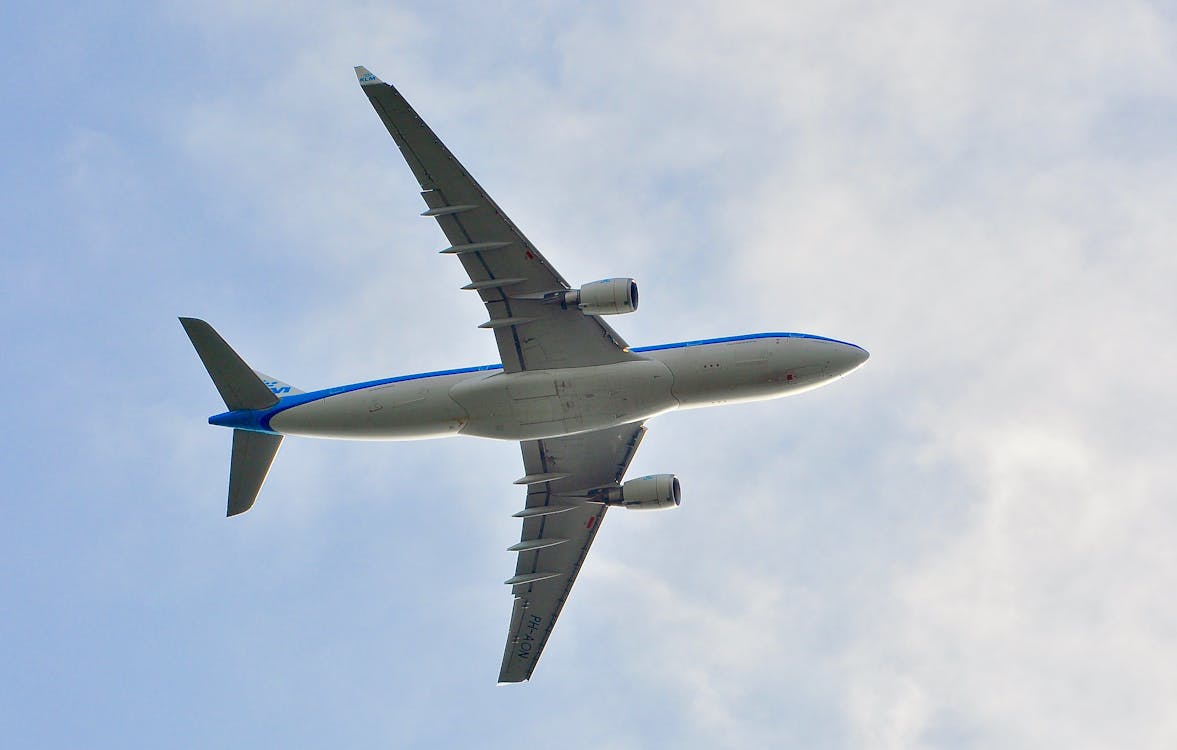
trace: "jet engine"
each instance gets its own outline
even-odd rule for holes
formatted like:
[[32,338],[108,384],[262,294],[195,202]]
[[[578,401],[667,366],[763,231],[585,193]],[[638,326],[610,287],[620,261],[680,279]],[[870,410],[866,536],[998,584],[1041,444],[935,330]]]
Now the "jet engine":
[[577,306],[584,313],[590,315],[610,315],[634,312],[638,305],[638,291],[636,282],[631,278],[611,278],[585,284],[581,288],[561,293],[560,302],[566,306]]
[[662,510],[677,507],[681,502],[680,482],[674,474],[658,474],[626,481],[622,486],[605,490],[603,501],[608,505],[619,505],[632,510]]

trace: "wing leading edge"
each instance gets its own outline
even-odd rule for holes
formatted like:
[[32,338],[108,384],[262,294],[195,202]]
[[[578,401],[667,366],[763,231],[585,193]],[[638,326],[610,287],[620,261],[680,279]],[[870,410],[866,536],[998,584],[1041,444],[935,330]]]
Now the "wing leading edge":
[[529,485],[525,509],[516,515],[524,517],[521,541],[510,549],[519,551],[515,576],[510,579],[515,599],[498,683],[526,682],[531,675],[565,603],[606,512],[606,505],[583,502],[576,497],[589,489],[619,484],[646,430],[640,423],[553,439],[521,442],[526,478],[553,477]]
[[616,332],[597,317],[583,314],[578,308],[543,302],[544,293],[570,289],[569,285],[494,202],[394,87],[384,82],[361,66],[355,68],[360,84],[417,179],[428,208],[422,215],[435,218],[451,244],[440,252],[457,256],[471,281],[464,289],[478,292],[491,318],[480,326],[493,330],[506,372],[615,363],[636,358]]

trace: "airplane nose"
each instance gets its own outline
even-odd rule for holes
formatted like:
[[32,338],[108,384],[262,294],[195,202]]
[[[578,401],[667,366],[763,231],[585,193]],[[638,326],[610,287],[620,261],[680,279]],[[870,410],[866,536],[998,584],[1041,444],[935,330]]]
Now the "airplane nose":
[[869,352],[863,348],[853,344],[846,343],[841,345],[838,353],[834,360],[833,364],[840,374],[846,374],[860,367],[869,357]]
[[856,353],[854,355],[857,361],[857,365],[860,365],[869,359],[870,355],[868,351],[861,347],[854,345],[853,347]]

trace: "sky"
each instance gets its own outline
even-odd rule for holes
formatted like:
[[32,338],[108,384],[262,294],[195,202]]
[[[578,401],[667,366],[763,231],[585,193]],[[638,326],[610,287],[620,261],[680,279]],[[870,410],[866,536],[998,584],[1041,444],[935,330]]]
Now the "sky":
[[[301,747],[834,748],[1169,748],[1177,744],[1177,506],[1174,502],[1177,234],[1177,9],[1165,2],[701,2],[171,2],[14,4],[0,23],[3,253],[0,280],[6,399],[0,561],[0,744],[12,748]],[[855,341],[873,354],[866,366],[830,387],[782,401],[671,414],[655,419],[629,474],[676,472],[685,500],[675,513],[610,513],[532,681],[524,686],[495,686],[507,624],[521,463],[517,444],[469,439],[380,444],[287,439],[253,511],[224,518],[230,434],[205,422],[223,407],[175,317],[207,318],[253,366],[307,390],[379,377],[498,361],[480,306],[423,210],[415,182],[353,77],[356,64],[395,84],[549,260],[573,283],[613,275],[639,279],[642,309],[610,322],[633,346],[784,329]]]

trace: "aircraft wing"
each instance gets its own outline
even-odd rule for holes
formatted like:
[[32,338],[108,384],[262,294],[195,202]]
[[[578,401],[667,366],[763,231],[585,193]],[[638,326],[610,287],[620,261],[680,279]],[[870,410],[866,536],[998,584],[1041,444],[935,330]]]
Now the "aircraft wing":
[[528,681],[544,648],[609,506],[578,501],[574,496],[587,490],[620,482],[646,430],[639,421],[618,427],[552,439],[521,442],[526,475],[519,483],[530,481],[525,509],[516,515],[524,518],[521,541],[510,549],[519,551],[515,576],[508,580],[515,597],[499,683]]
[[598,317],[585,315],[578,309],[540,301],[544,293],[570,289],[569,285],[492,200],[394,87],[384,82],[363,67],[355,67],[361,86],[404,156],[421,187],[428,210],[422,214],[436,219],[451,245],[440,252],[457,256],[471,280],[463,289],[478,292],[489,313],[489,320],[480,326],[493,330],[506,372],[615,363],[638,358],[629,353],[622,338]]

